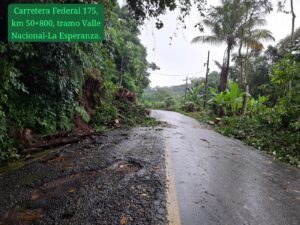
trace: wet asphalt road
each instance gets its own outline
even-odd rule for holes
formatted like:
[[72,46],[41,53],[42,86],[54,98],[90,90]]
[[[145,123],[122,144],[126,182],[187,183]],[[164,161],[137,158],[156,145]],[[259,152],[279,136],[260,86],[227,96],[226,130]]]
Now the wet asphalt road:
[[[152,116],[169,124],[164,130],[165,140],[169,149],[172,168],[167,168],[173,171],[179,206],[181,225],[300,225],[300,170],[272,159],[272,157],[245,145],[239,141],[228,138],[205,128],[195,120],[174,112],[158,111],[152,111]],[[172,224],[180,224],[179,220]],[[170,205],[171,209],[177,208]]]

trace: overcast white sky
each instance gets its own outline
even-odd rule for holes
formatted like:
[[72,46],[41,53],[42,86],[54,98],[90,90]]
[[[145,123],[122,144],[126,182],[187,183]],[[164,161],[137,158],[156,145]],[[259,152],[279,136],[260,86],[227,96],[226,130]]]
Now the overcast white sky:
[[[188,77],[201,77],[205,76],[205,71],[204,64],[206,61],[208,49],[211,51],[211,59],[220,61],[221,63],[224,54],[225,46],[214,46],[206,44],[199,44],[195,45],[190,43],[195,36],[204,35],[193,26],[201,19],[195,7],[190,17],[186,21],[187,29],[179,29],[177,32],[177,37],[174,37],[171,46],[170,43],[170,36],[172,36],[176,30],[177,24],[176,18],[177,14],[173,12],[169,12],[160,18],[164,21],[164,28],[160,30],[155,29],[155,20],[146,21],[145,26],[142,27],[142,33],[140,37],[142,42],[147,49],[149,62],[154,62],[162,69],[154,72],[150,75],[151,87],[160,86],[169,86],[183,84],[185,76],[163,76],[156,73],[169,74],[176,74],[183,75],[192,74]],[[275,4],[274,12],[266,17],[268,24],[266,28],[273,32],[273,36],[276,38],[276,42],[270,44],[274,44],[286,36],[291,33],[291,15],[287,15],[282,13],[277,13],[277,8]],[[295,0],[296,22],[296,28],[300,27],[300,0]],[[221,1],[217,0],[208,0],[208,5],[216,5]],[[211,60],[211,71],[217,68]],[[210,32],[206,29],[207,35]],[[201,74],[194,74],[199,72]],[[123,0],[119,0],[121,3]]]

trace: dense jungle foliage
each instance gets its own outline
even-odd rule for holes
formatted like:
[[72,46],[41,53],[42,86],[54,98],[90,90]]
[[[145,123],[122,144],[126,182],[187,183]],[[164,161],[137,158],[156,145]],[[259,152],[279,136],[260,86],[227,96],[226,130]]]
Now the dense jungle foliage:
[[[22,2],[46,3],[50,2],[71,3],[104,3],[106,7],[105,40],[101,43],[62,43],[58,44],[22,43],[6,43],[6,11],[0,15],[0,101],[0,164],[19,157],[22,150],[36,141],[36,137],[72,132],[81,134],[92,131],[102,131],[109,127],[118,127],[121,123],[132,125],[142,121],[147,112],[139,102],[148,108],[156,108],[183,111],[203,121],[215,121],[216,128],[224,134],[236,137],[270,153],[280,159],[299,166],[300,152],[300,95],[299,91],[300,57],[300,29],[295,30],[295,14],[292,6],[288,11],[285,9],[286,1],[278,1],[280,12],[290,13],[292,17],[292,33],[275,45],[264,49],[263,41],[274,40],[271,32],[263,27],[266,23],[265,16],[276,7],[268,0],[222,0],[219,5],[205,9],[206,0],[197,0],[170,1],[158,0],[136,1],[126,0],[127,7],[120,8],[116,0],[5,0],[0,2],[1,9],[5,9],[9,3]],[[158,30],[165,25],[158,17],[168,10],[177,11],[179,23],[186,27],[185,18],[190,13],[193,2],[203,19],[195,25],[201,31],[207,29],[211,30],[211,35],[199,35],[193,39],[192,43],[225,44],[225,48],[223,61],[217,64],[220,70],[211,72],[208,77],[208,93],[205,93],[205,79],[193,79],[188,86],[182,85],[169,88],[159,87],[143,91],[149,84],[148,69],[156,69],[157,65],[148,63],[146,59],[146,50],[142,45],[138,37],[140,27],[146,19],[154,16]],[[204,95],[208,101],[204,108]]]
[[[144,102],[148,107],[179,111],[196,118],[203,122],[207,122],[214,125],[219,132],[242,140],[273,155],[279,159],[300,167],[300,32],[300,28],[296,30],[274,46],[269,46],[264,50],[262,40],[273,40],[272,33],[264,28],[265,22],[264,15],[272,10],[272,5],[267,1],[252,1],[228,0],[223,2],[220,6],[210,8],[203,22],[211,31],[212,35],[194,37],[193,43],[208,43],[215,44],[222,43],[226,44],[224,58],[222,63],[216,62],[221,72],[214,71],[208,75],[207,107],[204,108],[205,84],[205,78],[193,79],[187,88],[187,94],[185,98],[185,85],[174,87],[158,87],[146,90],[143,96]],[[180,92],[176,91],[180,87]],[[229,80],[227,83],[227,75]]]
[[146,60],[146,49],[142,46],[138,37],[139,33],[138,22],[130,17],[128,9],[119,7],[116,1],[106,1],[106,37],[104,43],[60,43],[56,44],[44,43],[12,43],[0,42],[0,164],[10,159],[17,158],[20,152],[19,147],[26,147],[33,142],[26,132],[41,135],[47,135],[64,132],[73,131],[84,133],[91,130],[102,131],[109,126],[117,126],[121,123],[132,125],[139,121],[139,117],[145,114],[145,110],[137,104],[137,99],[149,82],[147,70],[151,66]]

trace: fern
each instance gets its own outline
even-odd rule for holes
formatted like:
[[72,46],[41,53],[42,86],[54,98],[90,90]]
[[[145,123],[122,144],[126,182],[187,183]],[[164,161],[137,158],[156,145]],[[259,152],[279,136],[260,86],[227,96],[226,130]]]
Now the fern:
[[81,116],[84,121],[84,122],[89,123],[90,121],[90,117],[84,108],[85,107],[80,106],[76,106],[75,111]]

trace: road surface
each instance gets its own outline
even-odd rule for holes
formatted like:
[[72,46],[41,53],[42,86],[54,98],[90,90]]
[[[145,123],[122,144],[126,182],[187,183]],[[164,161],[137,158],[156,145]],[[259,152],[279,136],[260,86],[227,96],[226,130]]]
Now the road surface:
[[172,224],[193,225],[300,225],[300,170],[272,159],[272,157],[245,145],[239,141],[221,135],[204,127],[195,120],[175,112],[157,111],[152,111],[152,116],[169,124],[163,131],[166,140],[167,156],[167,169],[170,173],[168,177],[171,181],[169,191],[169,216]]

